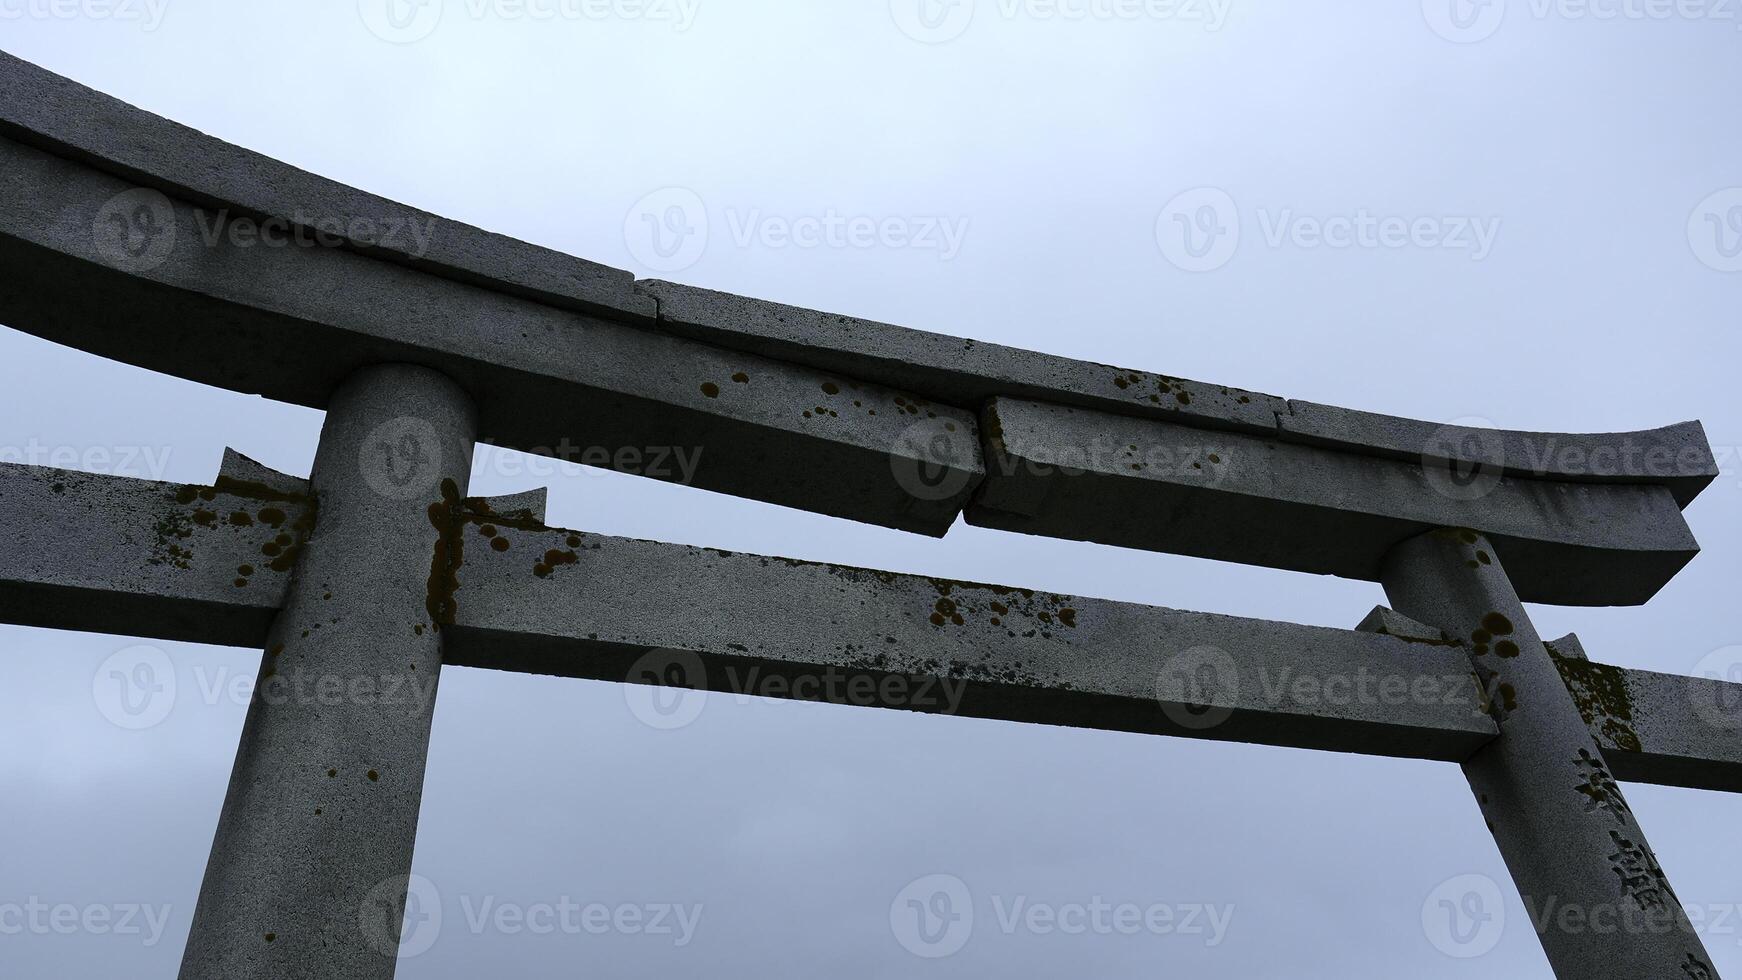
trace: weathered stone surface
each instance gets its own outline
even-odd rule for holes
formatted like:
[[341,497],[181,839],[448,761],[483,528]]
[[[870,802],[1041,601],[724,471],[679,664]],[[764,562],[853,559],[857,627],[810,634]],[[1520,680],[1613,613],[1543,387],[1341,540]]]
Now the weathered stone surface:
[[318,505],[297,553],[286,600],[269,633],[180,971],[182,980],[318,977],[339,980],[390,980],[396,967],[400,916],[412,859],[429,735],[442,663],[442,627],[449,618],[445,542],[466,487],[475,436],[474,406],[458,384],[425,367],[388,364],[365,369],[341,386],[329,407],[310,480]]
[[345,240],[346,246],[435,273],[579,310],[644,319],[653,315],[653,303],[633,290],[632,274],[486,231],[373,195],[222,141],[93,90],[0,51],[0,135],[91,164],[133,182],[200,205],[258,219],[279,218]]
[[[1370,676],[1432,677],[1457,661],[1436,630],[1379,606],[1359,629],[1392,634],[1371,650],[1337,631],[1007,590],[1026,604],[998,597],[999,586],[960,586],[984,614],[994,599],[1016,614],[996,627],[978,614],[944,630],[930,623],[941,585],[931,579],[544,528],[534,510],[538,490],[522,494],[466,501],[457,626],[448,632],[446,663],[612,679],[650,646],[697,651],[719,690],[753,670],[847,670],[851,643],[874,656],[893,634],[924,677],[1014,670],[1016,688],[977,700],[988,717],[1151,731],[1153,715],[1112,712],[1093,692],[1031,676],[1025,665],[1031,648],[1073,672],[1124,671],[1128,689],[1140,688],[1145,653],[1134,638],[1111,659],[1086,648],[1085,613],[1128,630],[1187,623],[1212,645],[1220,636],[1230,654],[1268,634],[1275,650],[1240,665],[1242,691],[1273,692],[1286,680],[1354,676],[1366,662]],[[284,597],[288,575],[270,564],[286,556],[277,535],[303,540],[307,499],[241,485],[235,492],[19,465],[0,464],[0,622],[259,648]],[[1618,779],[1742,792],[1742,685],[1592,664],[1595,679],[1570,682]],[[1464,745],[1471,732],[1460,722],[1403,714],[1378,723],[1413,733],[1407,744]],[[1318,720],[1284,711],[1261,727],[1279,744],[1316,745]],[[578,599],[514,598],[514,589],[529,582],[539,596],[553,588],[536,573],[553,549],[559,554],[550,576],[573,586]],[[807,623],[820,629],[815,643],[797,634],[752,644],[727,632],[771,634],[768,619],[782,632]],[[1042,597],[1074,611],[1074,630],[1053,617],[1049,638],[1039,634]],[[595,597],[573,581],[586,573],[622,591]],[[1583,659],[1575,636],[1548,644],[1559,659]],[[508,541],[505,553],[480,538],[485,524]],[[879,670],[853,668],[853,676],[890,674],[894,661]],[[1634,751],[1611,718],[1641,740]],[[1249,624],[1254,628],[1240,644],[1225,639]],[[647,621],[636,623],[629,600],[639,602]],[[905,707],[873,696],[856,703]],[[1269,698],[1285,709],[1301,699]],[[1312,670],[1296,656],[1313,650]],[[1267,697],[1244,703],[1268,711]],[[566,622],[559,605],[576,601]],[[243,564],[255,570],[237,586]],[[275,473],[294,487],[306,482]]]
[[491,513],[497,514],[513,520],[537,522],[542,524],[546,519],[548,492],[547,488],[536,488],[524,492],[483,499],[478,502]]
[[1464,758],[1493,733],[1463,652],[1378,635],[1204,614],[991,586],[502,523],[478,514],[465,530],[448,663],[639,683],[684,681],[678,686],[1091,728],[1226,739],[1353,752],[1452,760]]
[[655,280],[637,282],[637,288],[659,300],[659,327],[680,335],[911,390],[943,402],[973,407],[996,395],[1037,399],[1207,426],[1271,434],[1277,430],[1276,415],[1288,408],[1282,399],[1270,395],[1056,356]]
[[1669,487],[1680,505],[1684,507],[1719,474],[1702,425],[1695,421],[1635,432],[1581,434],[1519,431],[1450,426],[1290,399],[1287,412],[1280,413],[1281,439],[1357,453],[1423,462],[1477,464],[1511,476],[1540,478],[1568,482],[1654,484]]
[[1701,426],[1694,421],[1653,430],[1607,434],[1567,434],[1460,428],[1348,409],[1033,352],[662,281],[637,282],[637,288],[659,299],[659,326],[681,335],[864,377],[961,405],[974,405],[998,395],[1256,434],[1358,454],[1419,461],[1429,459],[1493,465],[1506,474],[1580,482],[1661,484],[1670,487],[1683,507],[1717,476],[1717,468]]
[[1081,409],[999,398],[983,414],[987,478],[966,517],[974,525],[1375,581],[1384,555],[1399,542],[1439,526],[1469,526],[1487,531],[1526,601],[1583,605],[1639,604],[1647,600],[1699,551],[1669,489],[1654,485],[1602,485],[1502,477],[1482,495],[1468,498],[1442,492],[1420,465]]
[[1376,607],[1355,627],[1359,631],[1370,632],[1393,636],[1410,641],[1439,645],[1455,645],[1439,629],[1425,625],[1381,605]]
[[[14,58],[0,58],[0,268],[0,320],[82,349],[201,381],[318,407],[338,381],[363,364],[396,361],[428,364],[459,380],[479,400],[483,438],[510,447],[567,456],[593,450],[645,473],[649,454],[710,449],[692,479],[703,488],[936,535],[947,529],[978,476],[962,412],[991,397],[1024,398],[1419,463],[1441,445],[1453,457],[1481,463],[1497,452],[1508,476],[1549,475],[1566,481],[1663,485],[1684,505],[1716,472],[1698,423],[1608,437],[1472,431],[1453,439],[1422,423],[1025,351],[659,282],[632,284],[626,274],[454,223],[297,170],[121,103]],[[932,413],[955,424],[962,437],[906,429]],[[823,386],[860,389],[851,406],[813,396]],[[290,245],[260,241],[261,223],[299,233]],[[727,383],[742,374],[757,393]]]
[[303,538],[311,501],[305,495],[262,492],[250,487],[221,490],[30,466],[0,464],[0,619],[16,624],[258,648],[284,598],[291,563],[285,557]]
[[309,492],[308,480],[277,471],[260,463],[232,448],[225,447],[216,484],[221,487],[239,486],[248,490],[307,496]]
[[[1498,547],[1470,530],[1439,530],[1407,540],[1386,557],[1383,574],[1386,592],[1398,610],[1463,640],[1485,687],[1500,734],[1463,762],[1463,769],[1558,978],[1714,975],[1707,955],[1638,824],[1562,673],[1542,642],[1498,560],[1481,561]],[[1576,910],[1576,921],[1555,913],[1564,907]]]
[[[456,379],[478,399],[481,437],[503,446],[690,483],[705,489],[933,535],[945,533],[981,473],[973,414],[891,389],[619,324],[415,271],[340,248],[272,248],[211,235],[212,214],[167,198],[155,198],[161,229],[141,266],[106,235],[105,208],[131,187],[118,178],[13,142],[0,144],[0,322],[91,352],[214,385],[321,408],[335,386],[360,367],[389,360],[426,364]],[[930,426],[954,428],[954,459],[935,460],[915,433]],[[941,480],[917,484],[911,474],[923,463],[942,462]]]
[[1546,645],[1616,779],[1735,792],[1742,791],[1742,685],[1706,677],[1692,677],[1616,667],[1588,660],[1576,636],[1570,635]]

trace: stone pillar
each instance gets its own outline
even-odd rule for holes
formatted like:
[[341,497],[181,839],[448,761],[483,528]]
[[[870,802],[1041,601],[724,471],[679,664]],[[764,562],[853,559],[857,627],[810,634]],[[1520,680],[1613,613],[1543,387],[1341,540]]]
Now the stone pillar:
[[1522,607],[1491,543],[1472,530],[1440,530],[1405,541],[1386,557],[1381,579],[1393,606],[1402,614],[1441,629],[1466,644],[1501,731],[1462,766],[1557,978],[1624,977],[1703,980],[1717,976],[1555,665]]
[[448,558],[449,513],[466,491],[477,424],[472,400],[454,381],[429,368],[391,363],[362,369],[343,382],[330,401],[310,481],[316,507],[312,528],[294,529],[281,547],[298,549],[285,605],[271,629],[181,966],[181,980],[383,979],[392,977],[416,829],[432,714],[442,659],[441,620],[451,617],[453,571]]

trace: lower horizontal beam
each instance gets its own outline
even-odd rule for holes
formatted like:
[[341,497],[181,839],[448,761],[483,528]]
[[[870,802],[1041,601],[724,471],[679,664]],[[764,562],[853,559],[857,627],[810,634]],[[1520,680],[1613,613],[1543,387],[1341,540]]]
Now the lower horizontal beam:
[[1201,737],[1447,761],[1464,758],[1495,734],[1463,651],[1386,636],[1215,615],[504,523],[475,515],[463,530],[455,619],[446,649],[450,663],[637,683],[664,683],[715,690],[1111,730]]
[[1742,793],[1742,684],[1704,677],[1695,677],[1616,667],[1587,660],[1576,635],[1547,644],[1561,674],[1617,780]]
[[[1493,736],[1462,649],[1398,626],[1391,634],[1307,627],[545,528],[530,508],[473,500],[456,537],[462,557],[446,649],[450,664],[639,683],[677,683],[720,691],[1052,724],[1458,761]],[[0,463],[0,623],[259,648],[284,600],[289,567],[314,518],[301,482],[271,475],[231,454],[217,486],[192,486]],[[1572,637],[1549,645],[1618,779],[1742,792],[1742,684],[1589,664]]]
[[291,566],[312,524],[312,502],[305,494],[274,489],[258,482],[221,479],[217,487],[188,486],[30,466],[0,464],[0,621],[15,624],[260,648],[272,619],[282,605]]

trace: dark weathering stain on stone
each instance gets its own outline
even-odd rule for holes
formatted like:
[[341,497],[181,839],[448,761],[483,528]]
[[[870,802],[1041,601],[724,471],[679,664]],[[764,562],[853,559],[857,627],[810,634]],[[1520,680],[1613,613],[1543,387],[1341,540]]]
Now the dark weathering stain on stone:
[[426,611],[435,629],[453,624],[457,605],[455,594],[459,586],[458,571],[463,561],[463,537],[464,509],[456,483],[450,478],[443,478],[441,485],[441,499],[428,506],[429,520],[438,533],[433,552],[426,594]]
[[[262,545],[261,553],[272,560],[264,564],[274,572],[289,572],[295,565],[304,544],[313,533],[318,502],[312,494],[289,493],[254,483],[221,477],[213,487],[187,486],[178,488],[172,498],[176,506],[164,514],[155,525],[156,538],[148,564],[167,564],[184,569],[191,567],[193,552],[179,543],[193,537],[196,528],[207,529],[246,529],[267,524],[275,536]],[[216,502],[219,494],[251,500],[264,504],[255,515],[244,509],[231,509],[227,516],[221,516],[221,508]],[[251,564],[239,567],[235,586],[244,587],[256,570]]]
[[1637,752],[1642,750],[1642,742],[1633,727],[1633,705],[1623,671],[1619,668],[1573,657],[1564,657],[1550,649],[1550,653],[1584,721],[1612,745],[1623,750]]

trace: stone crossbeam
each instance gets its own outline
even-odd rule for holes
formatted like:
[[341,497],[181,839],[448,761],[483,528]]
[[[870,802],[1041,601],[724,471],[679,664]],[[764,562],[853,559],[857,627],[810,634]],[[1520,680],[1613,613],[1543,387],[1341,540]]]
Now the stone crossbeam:
[[1519,593],[1531,601],[1566,604],[1642,604],[1699,552],[1697,544],[1669,488],[1653,484],[1599,485],[1500,476],[1480,494],[1461,494],[1416,462],[1336,452],[1239,433],[1211,433],[1179,424],[999,397],[982,413],[988,441],[985,482],[966,516],[980,526],[1374,581],[1392,543],[1444,526],[1486,528]]
[[[1522,599],[1573,604],[1636,604],[1653,595],[1697,550],[1678,513],[1718,472],[1699,423],[1613,434],[1565,434],[1448,427],[1060,357],[659,282],[504,238],[347,187],[198,133],[2,54],[0,58],[0,323],[94,353],[214,385],[323,409],[339,381],[370,364],[395,361],[434,367],[461,384],[477,405],[483,441],[582,463],[624,469],[737,496],[938,536],[962,514],[987,526],[1370,579],[1389,548],[1433,525],[1491,529]],[[1043,461],[1097,448],[1087,438],[1131,434],[1108,449],[1171,447],[1193,462],[1217,454],[1240,479],[1210,494],[1195,493],[1195,472],[1160,481],[1153,470],[1096,470],[1058,494]],[[1107,513],[1163,515],[1140,529],[1105,526]],[[1002,443],[980,423],[985,409],[1005,424]]]
[[[457,559],[451,584],[432,581],[428,608],[447,610],[445,657],[447,664],[1088,728],[1231,740],[1460,762],[1495,735],[1465,650],[1434,631],[1375,616],[1354,631],[1271,622],[547,528],[534,498],[468,499],[445,530],[444,545]],[[215,486],[189,486],[10,464],[0,470],[0,618],[12,623],[262,648],[315,515],[306,485],[229,452]],[[1622,780],[1742,791],[1742,685],[1592,664],[1571,636],[1549,645],[1605,757]]]

